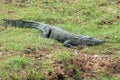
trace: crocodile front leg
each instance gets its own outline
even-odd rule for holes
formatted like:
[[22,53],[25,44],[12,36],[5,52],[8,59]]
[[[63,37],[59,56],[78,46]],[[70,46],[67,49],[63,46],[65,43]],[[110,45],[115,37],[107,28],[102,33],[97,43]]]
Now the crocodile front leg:
[[64,46],[69,48],[73,48],[75,46],[73,45],[72,45],[70,40],[66,40],[64,43]]

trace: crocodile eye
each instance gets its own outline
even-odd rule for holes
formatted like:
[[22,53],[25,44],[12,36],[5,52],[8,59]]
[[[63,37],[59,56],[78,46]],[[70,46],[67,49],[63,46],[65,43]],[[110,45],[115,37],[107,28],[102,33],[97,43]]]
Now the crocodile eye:
[[72,39],[79,39],[79,37],[75,37]]
[[89,37],[88,39],[93,39],[93,37]]

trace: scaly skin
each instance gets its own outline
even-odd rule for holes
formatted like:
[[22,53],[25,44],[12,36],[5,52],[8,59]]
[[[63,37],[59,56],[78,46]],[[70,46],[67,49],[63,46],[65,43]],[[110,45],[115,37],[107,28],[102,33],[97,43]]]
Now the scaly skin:
[[64,30],[58,27],[53,26],[46,24],[45,24],[38,22],[34,22],[21,20],[17,20],[3,19],[7,25],[18,27],[26,27],[30,28],[30,27],[39,29],[40,30],[43,32],[43,36],[46,38],[50,38],[55,39],[59,41],[64,43],[64,46],[71,48],[75,46],[81,45],[90,46],[102,44],[106,41],[102,40],[100,40],[95,38],[91,36],[86,36],[74,34]]

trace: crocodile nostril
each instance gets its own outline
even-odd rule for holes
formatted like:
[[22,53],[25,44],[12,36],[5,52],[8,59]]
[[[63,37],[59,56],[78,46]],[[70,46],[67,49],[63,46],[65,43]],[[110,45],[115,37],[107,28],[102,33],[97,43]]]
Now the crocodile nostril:
[[102,44],[106,42],[103,40],[99,40],[97,44]]
[[98,41],[101,43],[105,43],[105,41],[103,40]]

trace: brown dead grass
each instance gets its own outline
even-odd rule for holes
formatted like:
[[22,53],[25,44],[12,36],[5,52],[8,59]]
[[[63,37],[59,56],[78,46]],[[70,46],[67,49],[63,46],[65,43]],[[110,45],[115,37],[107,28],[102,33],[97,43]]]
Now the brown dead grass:
[[[95,55],[81,54],[77,54],[75,58],[71,60],[55,61],[51,64],[55,69],[53,72],[49,72],[48,74],[49,78],[49,80],[64,80],[69,78],[73,78],[76,79],[75,75],[77,75],[77,71],[76,68],[75,67],[77,67],[77,70],[78,68],[81,72],[82,70],[82,74],[77,76],[77,79],[86,80],[84,79],[94,78],[95,80],[99,79],[103,79],[101,78],[99,73],[101,72],[106,73],[106,72],[109,73],[109,76],[114,76],[120,78],[119,76],[120,74],[120,60],[115,59],[112,57],[116,55]],[[69,68],[69,65],[73,65],[75,66],[74,68]]]
[[80,70],[82,70],[84,74],[94,74],[95,72],[95,74],[99,72],[108,72],[112,75],[113,74],[118,74],[119,73],[120,75],[120,60],[119,60],[112,58],[116,55],[94,55],[82,54],[78,54],[73,61],[73,64],[77,66]]
[[[21,55],[23,56],[32,57],[30,58],[34,58],[39,62],[37,65],[36,63],[32,66],[30,67],[36,68],[39,64],[39,63],[43,63],[48,59],[52,60],[51,64],[51,68],[52,66],[54,70],[48,71],[44,68],[41,68],[40,73],[42,73],[46,76],[47,76],[49,80],[63,80],[68,79],[85,80],[92,79],[96,80],[98,79],[102,79],[100,73],[106,73],[106,72],[110,75],[108,76],[113,76],[119,79],[120,79],[120,59],[115,59],[116,56],[119,56],[117,55],[112,55],[114,54],[106,55],[99,55],[91,54],[77,53],[73,59],[65,59],[61,61],[58,61],[54,59],[50,59],[51,57],[49,56],[55,57],[51,54],[54,54],[54,51],[50,50],[46,48],[42,48],[28,47],[23,51]],[[13,72],[22,76],[23,74],[23,78],[24,78],[28,77],[29,73],[28,75],[25,71],[20,70],[19,72],[13,71]],[[59,46],[53,46],[54,49],[55,47],[57,51],[69,50],[68,48],[64,48],[64,49]],[[5,50],[5,54],[1,54],[4,55],[11,55],[15,53],[14,51],[9,51]],[[14,75],[10,75],[12,80],[14,77]],[[81,71],[82,73],[78,75],[78,71]],[[1,56],[0,61],[4,60]],[[13,76],[13,78],[11,77]]]
[[[109,73],[110,76],[114,76],[120,78],[119,76],[120,72],[120,59],[115,59],[114,57],[118,55],[112,55],[114,54],[108,55],[95,55],[91,54],[93,55],[88,54],[78,53],[78,54],[74,56],[76,57],[73,59],[67,59],[60,61],[59,61],[52,59],[55,61],[52,61],[51,65],[54,69],[53,71],[49,71],[47,72],[43,67],[43,70],[42,70],[44,74],[48,76],[49,80],[63,80],[67,79],[72,78],[76,79],[77,72],[77,68],[80,71],[82,71],[82,74],[78,76],[77,75],[77,79],[85,80],[86,79],[90,78],[99,79],[97,78],[101,79],[99,74],[101,72],[105,73],[105,72]],[[49,56],[53,54],[53,51],[49,50],[46,48],[34,48],[30,47],[26,49],[22,52],[26,55],[24,56],[33,57],[39,60],[44,62],[48,57]],[[64,48],[64,49],[58,46],[54,46],[52,47],[57,49],[56,50],[60,51],[60,50],[64,51],[62,50],[69,50],[68,48]],[[71,65],[75,67],[70,67]]]
[[30,57],[34,57],[35,59],[42,60],[46,60],[44,59],[48,57],[46,56],[51,54],[51,51],[46,48],[40,48],[28,47],[30,48],[26,48],[23,52],[25,56]]

